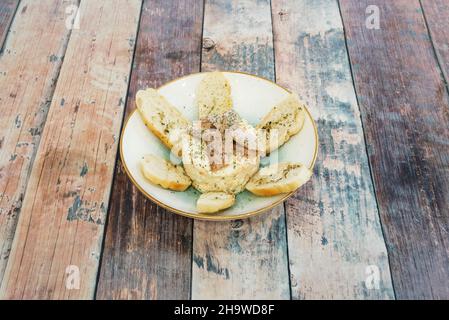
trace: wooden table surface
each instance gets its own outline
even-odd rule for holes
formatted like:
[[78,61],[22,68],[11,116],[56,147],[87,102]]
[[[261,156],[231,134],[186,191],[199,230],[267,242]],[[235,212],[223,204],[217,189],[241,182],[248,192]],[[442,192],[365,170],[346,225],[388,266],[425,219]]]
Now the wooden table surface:
[[[38,299],[389,299],[449,299],[449,45],[449,0],[176,0],[0,0],[0,237],[0,299]],[[191,220],[166,211],[140,194],[127,177],[117,154],[122,121],[134,108],[136,90],[158,86],[181,75],[217,69],[246,71],[275,81],[295,91],[307,103],[318,126],[320,140],[318,158],[313,179],[285,203],[258,217],[219,223]]]

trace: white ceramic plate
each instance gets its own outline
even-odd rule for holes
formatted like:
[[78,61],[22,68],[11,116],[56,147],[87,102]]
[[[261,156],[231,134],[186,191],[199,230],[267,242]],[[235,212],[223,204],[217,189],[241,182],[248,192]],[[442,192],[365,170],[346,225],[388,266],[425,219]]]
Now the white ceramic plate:
[[[125,123],[121,138],[120,151],[123,164],[127,173],[133,182],[143,194],[158,204],[173,212],[193,218],[208,220],[227,220],[245,218],[267,210],[287,199],[292,193],[268,197],[259,197],[245,191],[237,195],[236,202],[233,207],[214,215],[199,214],[196,209],[196,201],[200,193],[191,187],[187,191],[179,192],[167,190],[152,184],[145,179],[140,170],[139,162],[145,154],[152,154],[169,159],[169,150],[147,129],[138,112],[134,111]],[[271,109],[274,105],[284,99],[289,94],[287,90],[268,80],[256,76],[238,72],[223,72],[231,85],[234,110],[255,126]],[[307,109],[307,115],[304,127],[301,132],[293,137],[284,145],[280,148],[277,154],[279,162],[289,161],[302,163],[312,168],[316,159],[318,144],[317,130],[314,122]],[[205,73],[198,73],[177,79],[166,84],[159,88],[159,92],[182,113],[191,120],[196,120],[199,115],[194,103],[196,88]],[[261,164],[267,163],[266,159],[262,159]]]

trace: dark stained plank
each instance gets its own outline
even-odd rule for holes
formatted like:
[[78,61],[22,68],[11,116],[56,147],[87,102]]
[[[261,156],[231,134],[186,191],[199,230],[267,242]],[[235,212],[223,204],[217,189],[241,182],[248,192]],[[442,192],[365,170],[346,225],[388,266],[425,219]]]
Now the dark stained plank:
[[[293,299],[390,299],[394,297],[386,250],[377,209],[357,102],[353,86],[338,3],[334,0],[272,0],[275,44],[276,78],[279,83],[297,92],[309,107],[318,125],[319,143],[319,154],[312,181],[299,190],[286,204],[289,257]],[[371,272],[379,272],[378,288],[367,279]]]
[[[23,0],[20,4],[13,22],[10,27],[10,34],[7,39],[0,57],[0,201],[0,283],[7,263],[29,176],[41,137],[42,128],[45,124],[46,118],[71,31],[65,27],[66,7],[70,5],[76,5],[78,1],[42,0],[44,1]],[[0,5],[13,4],[9,1],[2,1]],[[2,20],[7,12],[3,6]]]
[[[284,206],[280,205],[274,209],[257,217],[229,222],[218,222],[194,221],[192,283],[192,299],[290,299],[289,287]],[[236,1],[220,0],[207,0],[205,6],[205,13],[203,43],[202,70],[238,70],[253,73],[274,80],[274,63],[270,0],[255,1],[251,0]]]
[[[341,0],[341,7],[356,89],[358,95],[381,218],[387,244],[396,296],[401,299],[416,298],[449,298],[449,98],[432,47],[418,0],[362,0]],[[365,11],[368,5],[377,5],[380,10],[380,29],[366,29],[365,24]]]
[[17,7],[19,3],[19,0],[2,0],[0,3],[0,52],[2,52],[3,46],[9,30],[10,25],[14,17]]
[[441,68],[447,85],[449,82],[449,29],[447,26],[449,22],[449,2],[446,0],[421,0],[421,4],[434,47]]
[[[97,0],[80,2],[80,28],[72,31],[60,73],[27,187],[8,263],[0,291],[0,297],[4,299],[90,299],[94,297],[100,253],[118,143],[116,138],[119,134],[124,108],[121,102],[126,96],[134,46],[141,6],[141,0]],[[64,14],[68,2],[58,0]],[[49,30],[46,22],[39,30]],[[58,57],[46,57],[43,61],[58,59]],[[23,35],[33,29],[25,29],[20,30]],[[65,24],[66,18],[56,20]],[[27,54],[35,53],[33,47]],[[45,1],[29,1],[33,4]],[[42,36],[38,32],[36,42]],[[34,12],[40,17],[41,12]]]
[[[192,220],[168,212],[144,197],[130,181],[119,161],[116,167],[115,180],[113,186],[103,256],[97,294],[97,299],[190,299],[192,227]],[[184,0],[173,2],[162,0],[144,1],[126,109],[128,115],[135,107],[135,93],[140,89],[159,86],[167,81],[183,75],[199,71],[200,67],[202,19],[203,13],[203,5],[201,1],[193,0]]]

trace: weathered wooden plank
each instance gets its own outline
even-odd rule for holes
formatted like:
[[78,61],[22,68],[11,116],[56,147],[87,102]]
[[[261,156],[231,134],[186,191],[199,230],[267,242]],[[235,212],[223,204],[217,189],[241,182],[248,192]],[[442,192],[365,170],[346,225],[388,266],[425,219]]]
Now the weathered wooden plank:
[[[286,208],[288,227],[288,241],[292,294],[293,299],[388,299],[394,297],[385,245],[383,238],[371,179],[358,106],[353,86],[338,3],[334,0],[303,0],[297,1],[273,0],[273,23],[275,42],[276,77],[278,82],[296,91],[308,105],[317,122],[320,142],[318,160],[312,182],[308,184],[287,201]],[[380,276],[378,288],[371,286],[369,275],[378,270]]]
[[0,52],[2,51],[4,42],[7,36],[9,29],[11,23],[14,17],[17,8],[19,3],[19,0],[3,0],[0,4]]
[[[17,221],[32,164],[40,139],[42,127],[45,121],[48,109],[67,44],[70,31],[65,24],[66,15],[65,10],[67,6],[77,4],[77,1],[66,1],[52,0],[38,1],[24,0],[19,7],[3,52],[0,58],[0,129],[0,283],[6,267]],[[12,2],[6,1],[3,5]]]
[[447,85],[449,82],[449,31],[447,27],[447,24],[449,20],[449,2],[445,0],[424,0],[420,1],[431,37],[432,42],[442,71]]
[[130,69],[141,4],[140,0],[99,0],[95,1],[81,1],[79,29],[73,29],[48,115],[25,195],[9,260],[5,273],[0,294],[1,298],[47,298],[60,299],[93,297],[98,267],[98,263],[117,147],[117,138],[121,124]]
[[[192,284],[192,299],[221,299],[225,298],[240,299],[290,298],[288,274],[284,208],[280,206],[260,216],[245,220],[238,220],[233,222],[213,223],[201,221],[194,221]],[[266,0],[257,1],[233,1],[215,0],[206,2],[205,11],[202,66],[203,70],[240,70],[256,74],[274,80],[274,68],[270,2]]]
[[[105,242],[97,294],[98,299],[190,299],[192,227],[192,220],[168,212],[144,197],[130,181],[119,161],[117,165],[112,192]],[[144,1],[126,109],[128,115],[135,107],[135,93],[140,89],[159,86],[172,78],[199,71],[200,65],[203,6],[202,1],[190,0],[183,0],[175,3],[161,0]]]
[[[418,0],[376,1],[343,0],[340,5],[348,40],[348,47],[367,140],[369,145],[369,157],[376,188],[378,203],[388,248],[395,290],[397,298],[449,298],[449,152],[449,100],[432,47]],[[380,30],[365,28],[365,11],[368,5],[377,5],[380,13]]]

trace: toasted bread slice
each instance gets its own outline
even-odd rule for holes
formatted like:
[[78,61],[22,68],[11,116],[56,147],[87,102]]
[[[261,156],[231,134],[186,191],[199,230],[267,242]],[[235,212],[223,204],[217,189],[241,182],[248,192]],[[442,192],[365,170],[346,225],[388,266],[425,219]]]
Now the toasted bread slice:
[[292,192],[308,181],[312,175],[312,171],[305,166],[298,163],[280,163],[259,169],[259,172],[252,177],[246,186],[246,189],[256,195],[261,196],[271,196],[283,193]]
[[138,91],[136,97],[136,104],[142,118],[148,128],[170,149],[179,143],[183,132],[185,131],[191,122],[187,119],[161,95],[155,89],[149,88],[150,89]]
[[232,206],[235,202],[235,197],[233,194],[229,194],[221,192],[213,192],[209,193],[205,193],[200,196],[197,202],[197,210],[201,213],[214,213],[223,210]]
[[290,137],[298,133],[303,127],[305,120],[305,109],[303,105],[296,94],[290,94],[287,98],[282,101],[271,110],[262,120],[257,126],[256,128],[261,135],[262,143],[265,147],[263,151],[268,154],[274,151],[288,141]]
[[184,169],[180,166],[176,166],[165,160],[156,156],[152,155],[146,155],[141,162],[141,168],[142,172],[146,179],[155,184],[159,185],[164,188],[176,191],[185,191],[191,184],[191,180],[185,173]]
[[196,96],[196,101],[199,113],[199,118],[202,119],[210,115],[219,114],[226,112],[232,108],[231,87],[229,82],[221,72],[210,72],[204,76],[197,89]]

